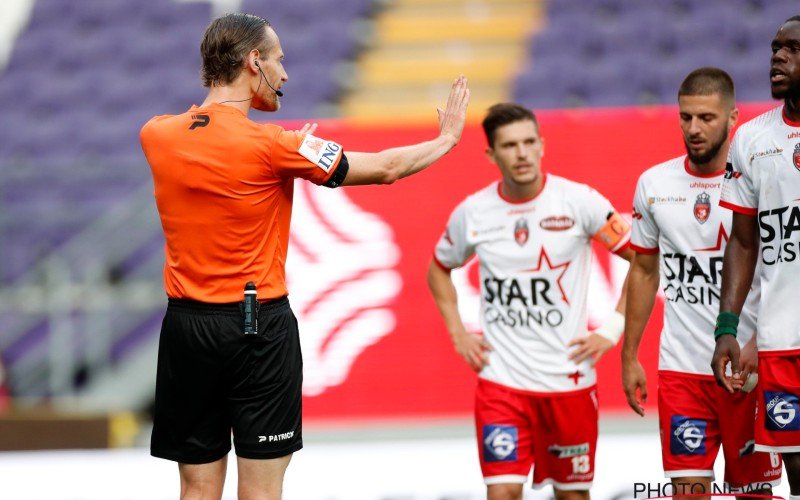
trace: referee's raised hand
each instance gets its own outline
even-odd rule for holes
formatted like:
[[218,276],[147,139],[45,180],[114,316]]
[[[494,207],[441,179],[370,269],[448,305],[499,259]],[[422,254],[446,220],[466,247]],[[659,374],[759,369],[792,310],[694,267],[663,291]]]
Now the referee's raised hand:
[[461,75],[453,82],[449,96],[444,110],[437,108],[439,120],[440,135],[448,135],[454,138],[456,143],[460,140],[466,118],[466,111],[469,101],[470,93],[466,76]]

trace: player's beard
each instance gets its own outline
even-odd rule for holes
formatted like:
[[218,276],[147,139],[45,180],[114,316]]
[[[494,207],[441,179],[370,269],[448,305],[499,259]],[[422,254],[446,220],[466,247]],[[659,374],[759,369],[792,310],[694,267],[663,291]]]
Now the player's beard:
[[728,137],[729,131],[729,127],[726,126],[723,132],[711,146],[708,150],[702,153],[698,154],[693,153],[686,138],[684,138],[685,148],[686,146],[687,155],[693,164],[698,165],[708,164],[719,153]]

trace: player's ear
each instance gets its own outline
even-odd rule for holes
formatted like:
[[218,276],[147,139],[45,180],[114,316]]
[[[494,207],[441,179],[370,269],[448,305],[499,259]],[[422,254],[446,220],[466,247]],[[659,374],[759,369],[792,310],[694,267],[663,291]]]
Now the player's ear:
[[493,148],[492,147],[488,147],[486,148],[485,153],[490,162],[491,162],[496,164],[497,163],[495,159],[495,152]]
[[247,63],[248,67],[252,72],[257,73],[258,71],[260,53],[258,49],[254,49],[249,52],[248,57],[248,61]]
[[733,129],[738,121],[739,116],[739,112],[738,108],[734,108],[731,112],[729,116],[729,122],[728,124],[730,129]]

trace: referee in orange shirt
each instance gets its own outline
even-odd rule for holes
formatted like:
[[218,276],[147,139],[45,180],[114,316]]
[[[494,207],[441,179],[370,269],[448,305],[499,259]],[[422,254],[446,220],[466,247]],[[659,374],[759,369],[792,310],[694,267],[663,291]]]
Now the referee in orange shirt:
[[[460,140],[470,94],[463,76],[454,81],[445,110],[439,110],[439,135],[434,140],[374,153],[345,152],[339,144],[312,136],[317,126],[307,124],[298,132],[248,120],[250,107],[266,112],[279,110],[282,85],[289,79],[282,65],[284,55],[277,35],[266,19],[246,14],[229,14],[211,22],[201,43],[203,85],[210,89],[205,101],[182,114],[156,116],[141,129],[141,144],[153,174],[156,202],[166,240],[164,278],[169,301],[160,336],[154,422],[151,444],[151,455],[179,462],[182,499],[221,498],[232,434],[237,458],[239,499],[280,499],[283,480],[292,453],[302,448],[301,417],[302,362],[297,323],[288,303],[284,269],[288,247],[294,178],[299,177],[332,189],[341,185],[387,184],[422,170],[446,154]],[[246,282],[256,283],[259,303],[257,335],[245,336],[241,303]]]

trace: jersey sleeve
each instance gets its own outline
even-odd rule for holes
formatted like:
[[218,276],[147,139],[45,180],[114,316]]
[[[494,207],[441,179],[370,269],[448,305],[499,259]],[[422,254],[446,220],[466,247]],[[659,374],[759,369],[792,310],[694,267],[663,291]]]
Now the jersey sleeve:
[[754,188],[751,168],[747,155],[745,139],[737,132],[729,150],[720,201],[719,205],[734,211],[747,215],[755,216],[757,212],[757,194]]
[[347,163],[344,159],[342,147],[335,142],[322,139],[309,134],[301,134],[297,132],[280,129],[279,133],[272,143],[270,154],[272,171],[278,176],[284,178],[302,178],[318,185],[326,184],[341,168],[347,168]]
[[640,176],[635,192],[633,204],[631,245],[632,249],[638,253],[647,254],[654,254],[659,252],[658,244],[659,230],[651,210],[652,205],[648,201],[647,187],[644,179]]
[[455,209],[451,215],[446,228],[436,245],[434,255],[434,259],[437,264],[444,269],[449,270],[462,266],[474,255],[474,246],[468,240],[468,231],[467,212],[464,202]]
[[614,208],[608,199],[594,189],[587,187],[588,191],[578,198],[580,203],[578,212],[582,226],[587,236],[597,241],[612,252],[618,253],[626,249],[630,242],[630,225]]

